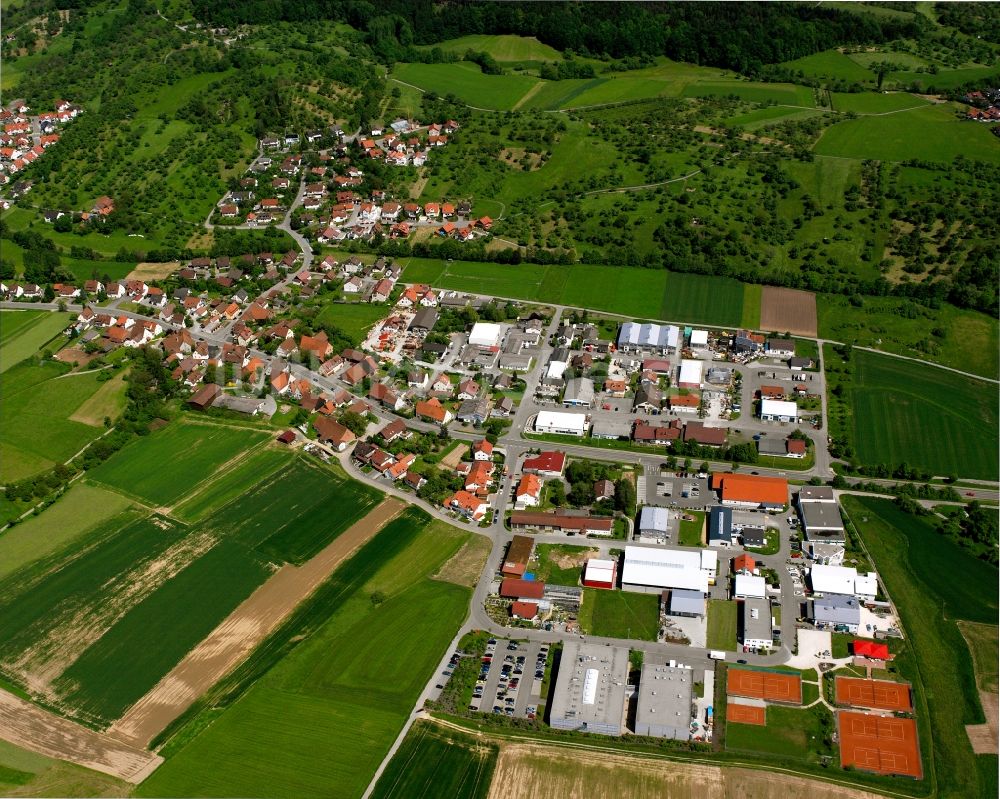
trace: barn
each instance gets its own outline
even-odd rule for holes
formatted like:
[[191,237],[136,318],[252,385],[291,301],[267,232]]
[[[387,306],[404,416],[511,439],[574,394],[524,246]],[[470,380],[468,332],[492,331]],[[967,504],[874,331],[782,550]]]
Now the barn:
[[617,561],[612,559],[605,559],[591,558],[586,564],[583,582],[584,587],[606,589],[612,589],[616,586],[617,572]]

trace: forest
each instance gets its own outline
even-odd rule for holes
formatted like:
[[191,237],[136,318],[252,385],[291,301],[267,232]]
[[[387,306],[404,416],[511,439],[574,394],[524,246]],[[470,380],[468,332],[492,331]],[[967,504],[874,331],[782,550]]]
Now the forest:
[[920,35],[920,21],[853,13],[808,5],[777,3],[610,3],[606,2],[490,3],[389,0],[375,4],[360,0],[252,0],[248,2],[195,0],[193,8],[198,19],[220,25],[334,19],[366,31],[374,51],[387,61],[408,60],[408,48],[472,34],[509,34],[532,36],[557,49],[616,58],[639,56],[666,56],[676,60],[728,68],[748,74],[757,74],[763,65],[796,59],[840,44],[883,41]]

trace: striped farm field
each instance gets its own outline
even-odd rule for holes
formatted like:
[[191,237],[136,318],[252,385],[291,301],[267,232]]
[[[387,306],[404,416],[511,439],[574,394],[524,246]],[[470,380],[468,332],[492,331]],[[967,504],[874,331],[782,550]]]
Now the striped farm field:
[[407,84],[414,85],[425,91],[433,91],[442,96],[452,94],[471,105],[487,109],[508,110],[514,107],[521,98],[540,81],[536,78],[518,75],[484,75],[478,65],[466,61],[450,64],[431,64],[409,63],[397,64],[390,77]]
[[21,361],[31,356],[67,327],[70,321],[70,315],[65,313],[31,310],[2,310],[0,314],[0,374]]
[[996,443],[1000,430],[994,385],[919,363],[856,350],[854,354],[854,386],[852,390],[853,440],[859,459],[866,464],[906,464],[923,468],[937,475],[956,474],[963,477],[997,479]]

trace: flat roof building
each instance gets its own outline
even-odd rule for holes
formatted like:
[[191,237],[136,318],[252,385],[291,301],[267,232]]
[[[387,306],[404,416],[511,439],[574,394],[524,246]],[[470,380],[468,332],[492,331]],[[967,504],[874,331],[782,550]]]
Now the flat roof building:
[[717,551],[711,549],[697,550],[679,550],[632,546],[625,547],[625,555],[622,573],[622,587],[628,590],[647,592],[666,588],[691,590],[707,594],[710,580],[714,580],[718,565]]
[[690,360],[682,360],[679,371],[678,386],[681,388],[700,388],[702,380],[703,366],[702,361]]
[[836,500],[833,488],[828,486],[814,486],[806,485],[799,488],[798,502],[812,501],[817,502],[836,503]]
[[586,415],[552,411],[540,411],[535,418],[534,431],[538,433],[551,433],[583,437],[586,433],[588,428],[588,421]]
[[741,617],[741,641],[744,646],[755,648],[770,648],[773,644],[772,622],[770,605],[767,599],[759,598],[748,598],[742,602]]
[[760,418],[764,421],[787,422],[796,422],[798,418],[797,411],[797,406],[795,402],[782,400],[762,399],[760,403]]
[[658,538],[667,538],[669,531],[669,511],[665,508],[650,506],[644,506],[640,513],[638,528],[640,536]]
[[764,577],[744,574],[737,574],[734,579],[734,597],[739,598],[764,598],[766,595],[766,581]]
[[626,690],[629,666],[629,650],[624,647],[610,647],[571,640],[564,644],[550,710],[550,724],[554,729],[575,730],[619,737],[624,731]]
[[841,543],[845,542],[845,527],[836,502],[814,501],[799,501],[799,508],[803,523],[803,528],[807,539],[827,542]]
[[683,740],[689,740],[692,715],[693,672],[691,668],[657,664],[650,661],[644,661],[638,692],[635,727],[636,735]]
[[499,346],[502,335],[502,326],[496,323],[478,322],[474,324],[469,336],[468,343],[473,346],[494,348]]

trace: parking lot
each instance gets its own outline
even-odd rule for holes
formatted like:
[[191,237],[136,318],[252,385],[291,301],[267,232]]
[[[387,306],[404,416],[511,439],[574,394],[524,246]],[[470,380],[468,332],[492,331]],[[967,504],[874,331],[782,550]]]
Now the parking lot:
[[476,684],[470,709],[488,713],[501,713],[514,717],[534,719],[541,697],[541,687],[549,651],[548,645],[536,642],[519,643],[504,639],[490,639],[484,656],[479,679]]
[[646,490],[645,504],[666,507],[690,508],[703,509],[712,499],[707,478],[698,478],[692,473],[687,477],[675,477],[673,472],[660,471],[659,476],[647,473],[645,482]]

